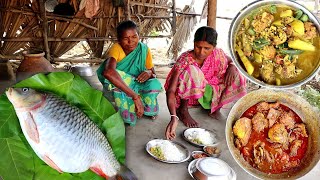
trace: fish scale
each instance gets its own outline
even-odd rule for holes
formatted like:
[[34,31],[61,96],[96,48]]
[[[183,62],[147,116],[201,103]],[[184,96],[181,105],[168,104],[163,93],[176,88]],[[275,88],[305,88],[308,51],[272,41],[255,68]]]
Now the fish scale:
[[[7,93],[7,96],[14,106],[21,125],[22,130],[32,148],[39,157],[52,167],[46,160],[44,157],[49,157],[62,172],[77,173],[83,172],[91,168],[95,168],[97,174],[101,175],[100,171],[109,177],[116,175],[120,170],[120,164],[117,160],[105,136],[100,130],[81,110],[74,106],[69,105],[66,101],[53,94],[42,94],[30,89],[31,93],[34,97],[29,99],[25,98],[26,94],[11,88]],[[30,136],[30,131],[32,132],[36,131],[39,135],[39,142],[35,141],[33,136]],[[31,119],[37,127],[30,130],[30,119]],[[27,107],[23,108],[26,102],[33,102],[27,105],[34,103],[31,107]],[[40,104],[40,107],[36,107]]]

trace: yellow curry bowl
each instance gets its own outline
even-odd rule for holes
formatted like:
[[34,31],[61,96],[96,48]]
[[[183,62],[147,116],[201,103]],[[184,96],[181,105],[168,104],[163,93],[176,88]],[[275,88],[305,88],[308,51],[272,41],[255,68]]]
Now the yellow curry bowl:
[[313,78],[318,72],[320,68],[320,25],[319,21],[315,15],[302,5],[290,0],[263,0],[253,2],[244,7],[236,16],[233,20],[230,26],[228,43],[231,56],[233,62],[242,75],[254,83],[261,86],[276,89],[287,89],[296,87],[304,84]]

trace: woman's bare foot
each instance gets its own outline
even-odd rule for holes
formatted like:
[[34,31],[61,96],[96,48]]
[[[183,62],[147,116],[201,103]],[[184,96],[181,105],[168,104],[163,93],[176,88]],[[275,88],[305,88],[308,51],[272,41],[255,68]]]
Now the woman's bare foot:
[[145,117],[152,120],[156,120],[158,117],[158,115],[150,116],[143,115],[145,116]]
[[158,117],[158,115],[155,115],[150,117],[152,121],[153,120],[156,120]]
[[211,113],[210,110],[208,114],[211,118],[218,120],[222,120],[226,118],[221,114],[222,113],[218,110],[216,111]]
[[197,123],[191,116],[188,111],[188,109],[179,109],[181,108],[177,109],[177,114],[180,120],[182,121],[185,126],[193,128],[191,127],[199,127],[198,121]]

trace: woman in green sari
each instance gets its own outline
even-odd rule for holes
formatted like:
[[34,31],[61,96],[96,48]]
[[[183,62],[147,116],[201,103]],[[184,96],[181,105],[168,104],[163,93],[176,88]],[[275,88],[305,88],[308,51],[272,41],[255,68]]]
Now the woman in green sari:
[[103,85],[105,89],[112,91],[115,102],[115,104],[120,112],[124,122],[132,125],[136,125],[136,120],[144,115],[149,116],[154,120],[157,116],[159,108],[157,97],[162,88],[161,84],[156,76],[150,50],[146,45],[139,41],[139,37],[137,25],[132,21],[124,21],[117,26],[117,36],[118,42],[113,45],[108,52],[109,58],[101,64],[97,71],[98,78]]

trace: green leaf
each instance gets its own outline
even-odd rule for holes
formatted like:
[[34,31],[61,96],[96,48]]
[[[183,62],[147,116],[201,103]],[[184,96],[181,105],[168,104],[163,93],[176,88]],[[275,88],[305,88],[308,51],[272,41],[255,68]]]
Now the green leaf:
[[[106,136],[118,160],[122,163],[124,163],[125,157],[125,129],[123,121],[120,115],[115,110],[110,102],[104,98],[102,92],[94,89],[84,80],[80,76],[67,72],[56,72],[45,75],[46,74],[37,74],[16,84],[15,87],[28,87],[36,90],[54,93],[63,98],[69,103],[76,106],[82,110],[91,120],[95,122]],[[19,134],[22,140],[17,144],[28,149],[28,153],[31,153],[33,158],[25,159],[21,165],[26,169],[30,169],[34,179],[80,179],[93,180],[104,179],[90,171],[78,174],[60,173],[47,165],[41,160],[40,160],[27,143],[22,132],[14,110],[7,98],[4,95],[0,97],[0,137],[4,138],[3,141],[9,141],[12,136]],[[6,163],[6,168],[4,169],[1,163],[0,174],[4,179],[10,178],[10,174],[5,173],[7,169],[14,169],[14,167],[18,165],[14,162],[8,165],[5,160],[1,162]],[[8,154],[12,153],[12,149],[3,149],[0,160],[8,159]],[[23,175],[21,179],[33,179]],[[2,158],[2,154],[6,154],[4,158]],[[27,161],[31,164],[26,164]],[[20,151],[16,153],[19,154]]]
[[18,119],[16,115],[12,105],[5,95],[1,95],[0,98],[0,138],[7,138],[12,137],[21,133],[21,130]]
[[[125,163],[125,151],[122,150],[125,149],[125,141],[122,140],[122,135],[125,134],[125,129],[122,118],[121,117],[119,112],[117,113],[105,120],[102,126],[107,132],[107,138],[110,139],[110,143],[115,154],[119,162],[123,164]],[[123,126],[123,128],[118,128],[121,126]],[[116,132],[120,130],[123,132]]]
[[19,136],[12,136],[14,137],[6,138],[1,138],[0,141],[0,152],[1,156],[0,161],[0,175],[1,175],[3,179],[8,180],[29,179],[33,179],[34,171],[33,157],[33,153],[31,149],[30,149],[24,144]]

